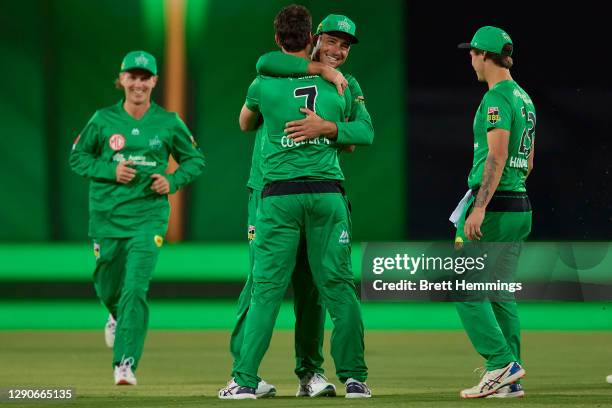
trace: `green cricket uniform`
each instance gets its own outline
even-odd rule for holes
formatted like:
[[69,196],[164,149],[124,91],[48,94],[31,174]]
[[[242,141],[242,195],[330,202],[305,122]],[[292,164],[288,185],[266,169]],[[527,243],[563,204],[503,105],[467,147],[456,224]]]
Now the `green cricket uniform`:
[[240,359],[235,368],[236,383],[244,386],[257,387],[257,370],[268,346],[279,307],[294,270],[301,240],[305,240],[312,277],[325,306],[330,312],[334,326],[332,338],[332,353],[340,379],[345,380],[350,377],[363,381],[368,376],[364,358],[363,325],[350,267],[350,216],[346,199],[339,184],[344,177],[338,163],[338,145],[322,137],[297,144],[284,134],[285,122],[303,118],[298,108],[306,106],[328,120],[343,121],[350,113],[350,92],[346,92],[344,97],[337,94],[335,87],[318,77],[278,78],[259,76],[249,88],[246,105],[250,110],[261,112],[268,132],[262,147],[262,171],[265,185],[256,220],[257,232],[254,244],[255,255],[252,296],[246,319]]
[[[465,221],[471,210],[480,184],[488,151],[487,131],[498,128],[510,131],[508,156],[499,185],[487,208],[481,228],[483,243],[505,243],[492,246],[497,254],[495,258],[489,257],[488,263],[493,265],[494,278],[506,282],[513,282],[520,251],[520,242],[524,241],[530,233],[532,216],[531,207],[526,191],[525,182],[528,170],[528,162],[535,136],[536,119],[534,106],[528,94],[513,80],[506,80],[498,83],[486,93],[474,118],[474,155],[473,166],[468,179],[468,185],[474,192],[458,223],[456,241],[466,241],[463,229]],[[516,302],[512,294],[498,294],[504,301],[469,301],[457,303],[457,310],[469,337],[477,351],[487,360],[486,366],[488,370],[498,369],[513,361],[520,361],[520,324]]]
[[[300,245],[295,270],[292,276],[292,285],[294,289],[294,307],[296,319],[295,333],[296,375],[300,378],[309,373],[324,373],[322,348],[324,337],[325,309],[313,281],[304,245]],[[239,360],[244,332],[244,323],[251,299],[253,259],[254,259],[252,240],[256,235],[255,218],[261,199],[261,192],[263,188],[263,178],[261,170],[261,155],[262,141],[266,136],[265,123],[257,129],[254,145],[250,175],[247,185],[250,189],[248,211],[248,231],[250,255],[250,272],[239,298],[237,320],[230,339],[230,350],[234,360],[234,368]],[[351,76],[346,76],[353,99],[350,111],[349,123],[339,122],[339,131],[350,132],[357,135],[365,134],[362,139],[371,140],[373,136],[373,129],[370,116],[365,107],[363,93],[357,81]],[[260,74],[282,77],[307,75],[308,60],[277,51],[262,55],[256,64]],[[231,375],[235,376],[235,369]]]
[[[89,236],[93,238],[96,261],[94,280],[96,291],[101,300],[117,321],[114,349],[113,366],[125,359],[132,359],[132,368],[136,368],[141,355],[148,324],[148,306],[146,298],[150,281],[166,231],[170,209],[167,197],[151,190],[152,174],[163,174],[169,182],[171,194],[190,182],[201,173],[204,166],[204,158],[191,133],[176,113],[168,112],[153,102],[144,116],[138,120],[127,114],[121,101],[115,105],[97,111],[75,141],[70,157],[71,168],[78,174],[90,178],[89,203]],[[116,183],[116,168],[119,162],[133,160],[137,174],[128,184]],[[165,174],[170,153],[180,165],[174,174]]]

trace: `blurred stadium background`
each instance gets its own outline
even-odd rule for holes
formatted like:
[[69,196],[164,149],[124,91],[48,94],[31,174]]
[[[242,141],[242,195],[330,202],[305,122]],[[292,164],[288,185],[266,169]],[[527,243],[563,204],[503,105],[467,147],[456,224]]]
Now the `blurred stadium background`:
[[[71,173],[67,160],[73,140],[96,109],[115,103],[122,95],[113,85],[122,56],[131,49],[145,49],[157,56],[161,80],[153,98],[166,107],[178,106],[208,159],[205,174],[184,193],[180,239],[164,246],[151,291],[151,329],[218,329],[222,344],[232,325],[235,300],[247,272],[246,213],[246,182],[251,161],[252,137],[241,133],[236,122],[247,88],[255,74],[255,62],[260,54],[275,49],[272,20],[287,1],[223,0],[24,0],[3,2],[0,6],[0,106],[2,195],[0,209],[0,345],[4,344],[7,365],[28,351],[18,347],[21,330],[100,329],[99,347],[106,314],[95,298],[91,281],[94,259],[87,235],[87,181]],[[610,173],[611,162],[609,113],[610,81],[603,81],[600,39],[603,25],[596,24],[598,5],[587,2],[569,12],[538,2],[527,7],[490,2],[448,3],[387,0],[380,2],[301,1],[312,11],[314,26],[329,12],[346,14],[356,22],[360,43],[354,46],[343,70],[356,76],[363,88],[376,131],[375,144],[342,158],[347,190],[353,206],[354,266],[359,275],[361,241],[445,240],[453,235],[447,216],[464,192],[472,151],[471,122],[485,87],[476,83],[467,55],[455,49],[458,42],[468,41],[479,26],[489,24],[505,27],[515,42],[513,77],[533,96],[538,114],[536,166],[528,186],[534,209],[533,240],[610,241],[612,231]],[[586,335],[594,330],[610,345],[612,318],[605,303],[523,304],[524,325],[527,330],[578,330]],[[364,304],[365,327],[378,330],[456,330],[461,328],[451,304]],[[293,326],[292,308],[284,305],[277,327],[288,330]],[[230,357],[228,352],[218,374],[219,385],[225,378]],[[168,22],[178,12],[179,40]],[[171,94],[183,82],[183,97]],[[84,343],[96,337],[83,332]],[[176,59],[185,63],[176,73]]]

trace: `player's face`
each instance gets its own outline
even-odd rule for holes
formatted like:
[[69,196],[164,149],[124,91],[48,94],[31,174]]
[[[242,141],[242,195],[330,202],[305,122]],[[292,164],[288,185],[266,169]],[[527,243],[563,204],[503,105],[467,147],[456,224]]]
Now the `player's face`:
[[483,82],[485,81],[484,74],[484,69],[485,65],[484,58],[484,54],[482,54],[478,55],[474,50],[470,50],[471,60],[472,66],[476,74],[479,81]]
[[139,105],[149,103],[151,95],[151,93],[157,82],[157,76],[153,76],[150,72],[142,70],[132,70],[121,73],[120,78],[121,85],[123,86],[125,93],[126,101],[135,105]]
[[326,65],[336,68],[343,64],[348,56],[350,49],[350,39],[342,33],[335,33],[333,35],[323,32],[318,40],[318,45],[319,49],[318,53],[319,61]]

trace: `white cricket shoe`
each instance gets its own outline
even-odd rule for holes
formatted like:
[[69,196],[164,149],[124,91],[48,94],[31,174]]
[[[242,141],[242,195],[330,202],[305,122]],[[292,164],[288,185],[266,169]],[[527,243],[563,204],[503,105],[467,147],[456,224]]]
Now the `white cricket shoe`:
[[277,391],[275,387],[263,380],[258,383],[258,387],[255,389],[248,387],[242,387],[236,383],[234,378],[231,378],[225,387],[219,390],[218,394],[218,398],[223,399],[243,399],[266,398],[274,397]]
[[316,373],[312,375],[300,378],[300,383],[295,397],[336,397],[336,389],[335,385],[329,382],[323,374]]
[[259,381],[258,385],[255,392],[256,398],[268,398],[273,397],[275,396],[277,391],[275,387],[262,379],[263,380]]
[[525,393],[521,384],[519,383],[514,383],[500,388],[496,392],[492,394],[487,396],[486,398],[520,398],[524,397]]
[[137,385],[137,381],[132,369],[134,359],[130,357],[130,358],[122,360],[119,365],[115,366],[114,373],[115,385]]
[[110,313],[104,329],[105,339],[106,346],[109,348],[113,348],[114,344],[115,336],[116,325],[116,321]]
[[365,382],[361,382],[352,378],[347,379],[345,384],[346,386],[346,393],[345,398],[371,398],[371,391]]
[[511,362],[506,366],[497,370],[485,371],[478,385],[461,391],[459,395],[463,398],[481,398],[495,393],[499,389],[507,385],[514,383],[525,375],[525,371],[518,362]]
[[612,384],[612,373],[610,376],[609,374],[606,378],[607,383]]

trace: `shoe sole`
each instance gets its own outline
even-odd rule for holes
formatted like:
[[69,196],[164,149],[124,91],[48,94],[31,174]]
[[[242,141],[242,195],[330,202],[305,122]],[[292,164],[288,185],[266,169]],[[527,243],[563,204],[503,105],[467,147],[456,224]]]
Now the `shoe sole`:
[[256,394],[255,393],[256,399],[271,398],[275,396],[276,396],[277,390],[274,388],[272,388],[266,393],[260,395]]
[[371,398],[371,394],[357,393],[350,393],[345,395],[345,398],[351,399],[364,398]]
[[132,383],[126,380],[120,380],[120,381],[115,383],[115,385],[137,385],[136,383]]
[[525,376],[526,372],[522,367],[518,372],[508,377],[494,388],[484,393],[472,395],[464,395],[463,392],[460,392],[460,397],[465,399],[482,398],[487,397],[491,395],[496,393],[499,389],[503,387],[514,383]]
[[497,393],[492,394],[486,397],[487,398],[523,398],[526,392],[522,391],[518,391],[516,392],[499,394]]
[[335,397],[336,395],[336,390],[334,385],[332,384],[327,385],[327,386],[317,393],[312,395],[308,396],[312,398],[321,397]]

